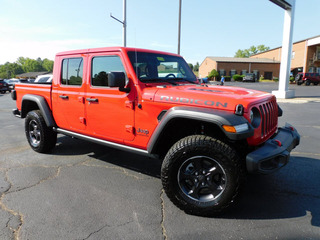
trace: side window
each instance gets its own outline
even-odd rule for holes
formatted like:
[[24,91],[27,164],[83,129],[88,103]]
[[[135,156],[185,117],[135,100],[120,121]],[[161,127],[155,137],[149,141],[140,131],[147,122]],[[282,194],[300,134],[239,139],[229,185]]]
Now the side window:
[[61,84],[66,85],[71,85],[80,86],[82,85],[83,71],[83,59],[81,58],[71,58],[67,59],[64,59],[62,63],[62,71]]
[[94,86],[102,86],[107,87],[108,85],[108,73],[111,72],[125,72],[125,70],[121,61],[120,57],[116,56],[98,56],[100,57],[95,57],[92,59],[91,74],[91,85]]

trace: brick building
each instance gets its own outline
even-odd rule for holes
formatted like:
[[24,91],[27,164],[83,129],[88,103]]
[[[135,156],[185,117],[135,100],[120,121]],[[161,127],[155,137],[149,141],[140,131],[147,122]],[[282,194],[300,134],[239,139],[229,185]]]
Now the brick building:
[[[309,72],[316,73],[316,72],[320,74],[320,35],[315,37],[309,38],[304,40],[293,43],[292,49],[291,64],[291,70],[294,76],[299,72]],[[273,49],[268,51],[254,55],[249,58],[253,59],[266,58],[271,59],[277,61],[281,61],[281,47]]]
[[243,58],[221,57],[206,57],[204,61],[201,64],[199,68],[199,77],[207,77],[214,68],[219,72],[220,76],[222,75],[227,76],[231,76],[231,77],[235,74],[245,75],[247,73],[255,73],[257,80],[261,75],[266,79],[271,79],[274,77],[279,77],[280,61],[264,58]]
[[[281,54],[282,47],[279,47],[265,52],[254,55],[249,58],[214,57],[206,57],[199,67],[199,77],[206,77],[215,68],[221,75],[232,76],[235,74],[255,73],[256,76],[262,76],[266,79],[271,79],[275,77],[279,77]],[[317,36],[293,43],[292,49],[291,66],[291,72],[295,75],[299,72],[314,72],[320,73],[320,36]]]

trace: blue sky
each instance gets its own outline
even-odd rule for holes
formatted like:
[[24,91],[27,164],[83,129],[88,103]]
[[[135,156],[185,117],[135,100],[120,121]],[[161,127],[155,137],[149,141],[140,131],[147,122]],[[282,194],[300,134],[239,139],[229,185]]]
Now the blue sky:
[[[53,60],[55,53],[67,50],[109,46],[122,46],[122,25],[110,17],[110,13],[122,20],[122,10],[123,0],[67,0],[63,1],[33,0],[0,0],[0,64],[16,61],[19,56],[34,58],[48,58]],[[189,62],[194,63],[203,61],[206,56],[222,56],[233,57],[237,49],[246,49],[253,45],[263,44],[272,48],[281,47],[284,15],[284,10],[267,0],[202,0],[196,1],[182,0],[181,55]],[[177,53],[178,19],[179,0],[127,0],[127,46],[173,52]],[[293,42],[320,35],[320,0],[296,0],[295,25],[294,24]]]

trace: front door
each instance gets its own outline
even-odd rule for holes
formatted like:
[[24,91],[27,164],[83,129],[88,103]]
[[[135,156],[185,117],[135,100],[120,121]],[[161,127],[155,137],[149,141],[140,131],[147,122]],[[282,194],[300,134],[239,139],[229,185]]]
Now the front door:
[[135,92],[131,90],[130,93],[121,92],[118,87],[108,87],[108,72],[126,72],[125,68],[121,60],[120,53],[110,53],[108,54],[92,55],[88,58],[90,63],[89,72],[90,77],[87,87],[86,103],[85,101],[87,116],[87,131],[95,137],[104,139],[109,141],[120,142],[124,140],[134,140],[134,104],[133,104]]

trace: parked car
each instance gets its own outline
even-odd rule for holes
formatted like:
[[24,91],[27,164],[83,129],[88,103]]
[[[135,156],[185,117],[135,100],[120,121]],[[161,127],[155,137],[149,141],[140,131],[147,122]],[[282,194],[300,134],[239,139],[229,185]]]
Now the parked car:
[[9,87],[6,81],[2,80],[0,80],[0,93],[6,93],[6,91],[9,91]]
[[314,85],[318,85],[320,81],[320,74],[318,73],[298,73],[295,78],[297,85],[302,85],[304,82],[306,86],[309,86],[312,82]]
[[7,91],[11,92],[14,88],[15,84],[20,82],[20,80],[18,79],[6,79],[8,80],[4,80],[7,82],[9,90]]
[[243,77],[243,82],[255,82],[256,78],[254,73],[248,73],[244,76],[246,77]]
[[52,76],[54,75],[50,74],[45,74],[47,75],[40,75],[35,79],[34,83],[51,83],[52,81]]

